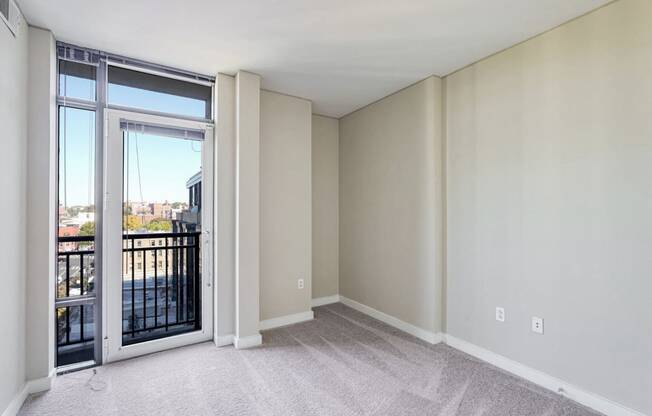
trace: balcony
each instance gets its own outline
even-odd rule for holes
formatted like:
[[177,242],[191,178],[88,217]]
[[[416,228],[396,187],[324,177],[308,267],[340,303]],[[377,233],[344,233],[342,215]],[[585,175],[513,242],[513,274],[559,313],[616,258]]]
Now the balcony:
[[125,235],[123,246],[123,295],[122,299],[123,319],[123,346],[148,340],[201,329],[200,302],[201,275],[200,268],[199,232],[187,232],[185,233],[154,233]]
[[[122,328],[123,346],[201,329],[201,297],[199,292],[201,287],[200,232],[171,232],[160,233],[126,234],[123,239],[122,276],[104,276],[104,278],[122,278]],[[94,236],[68,236],[59,238],[57,289],[57,366],[93,360],[95,333],[94,317],[95,297],[95,257]]]

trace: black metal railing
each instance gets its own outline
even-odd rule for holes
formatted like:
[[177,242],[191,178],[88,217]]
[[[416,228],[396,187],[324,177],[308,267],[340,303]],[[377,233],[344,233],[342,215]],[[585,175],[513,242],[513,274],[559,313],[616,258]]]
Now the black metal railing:
[[[62,302],[69,298],[84,296],[94,292],[94,271],[95,265],[94,236],[63,236],[58,238],[58,268],[56,294],[57,301]],[[85,308],[80,306],[75,307],[69,306],[58,307],[57,313],[65,316],[65,325],[59,324],[59,330],[58,345],[68,345],[93,340],[93,335],[85,334],[85,329],[83,323],[87,321],[84,316]],[[75,325],[71,325],[71,316],[75,317],[79,313],[78,333],[73,333]]]
[[58,265],[56,291],[57,365],[59,366],[93,359],[94,355],[93,345],[95,332],[94,317],[95,298],[94,294],[95,282],[95,261],[94,236],[60,236],[58,240]]
[[[130,344],[201,329],[201,299],[200,232],[170,232],[159,233],[127,234],[123,236],[122,304],[123,334],[123,345]],[[88,344],[95,339],[92,312],[93,304],[75,304],[68,306],[71,299],[93,299],[94,289],[95,263],[94,236],[63,236],[58,238],[58,253],[59,265],[57,287],[57,345],[60,350],[79,344]]]
[[201,329],[201,303],[200,232],[128,234],[124,236],[123,251],[123,345],[130,344]]

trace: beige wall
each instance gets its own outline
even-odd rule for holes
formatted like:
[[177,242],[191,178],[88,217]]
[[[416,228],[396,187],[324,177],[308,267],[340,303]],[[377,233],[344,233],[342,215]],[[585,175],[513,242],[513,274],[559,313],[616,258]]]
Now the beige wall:
[[339,190],[339,123],[337,119],[316,115],[312,115],[312,298],[317,298],[335,295],[339,294],[339,236],[338,232]]
[[55,276],[56,182],[56,158],[57,154],[56,131],[56,62],[55,41],[50,31],[29,27],[29,67],[28,106],[27,190],[26,209],[27,207],[26,241],[29,260],[26,264],[26,286],[27,298],[26,323],[27,379],[32,380],[50,376],[54,369],[54,350],[55,338],[53,322],[55,321],[54,306],[54,286],[51,279]]
[[[648,0],[622,0],[459,72],[447,78],[448,180],[448,333],[648,414],[652,414],[652,243],[652,3]],[[545,336],[530,333],[530,316],[544,317]],[[496,305],[506,308],[507,322],[499,323],[493,319]]]
[[[302,312],[310,311],[312,266],[311,259],[311,103],[306,100],[267,91],[261,91],[260,104],[261,112],[260,181],[260,233],[261,255],[260,280],[260,319],[264,320]],[[304,278],[304,289],[298,289],[297,281]]]
[[215,212],[215,245],[216,273],[215,296],[216,300],[214,326],[215,340],[218,345],[228,344],[235,330],[235,235],[236,231],[235,222],[235,204],[236,192],[235,187],[236,163],[235,110],[235,77],[223,74],[217,74],[215,95],[216,105],[216,173],[214,194],[217,206]]
[[260,140],[260,79],[258,75],[246,72],[237,72],[235,79],[235,135],[236,140],[235,215],[235,334],[234,344],[237,348],[260,344],[261,338],[258,330],[260,303],[259,295],[260,281]]
[[441,330],[442,243],[441,128],[441,80],[434,76],[340,119],[340,294],[428,331],[437,332]]
[[2,339],[0,343],[0,414],[4,411],[24,385],[26,370],[25,343],[25,276],[25,267],[26,195],[25,191],[26,177],[27,116],[28,30],[24,20],[15,39],[4,23],[0,21],[0,50],[2,54],[0,61],[0,138],[3,148],[0,158],[0,215],[3,219],[3,233],[7,238],[0,239],[0,253],[2,300],[0,304],[0,332]]

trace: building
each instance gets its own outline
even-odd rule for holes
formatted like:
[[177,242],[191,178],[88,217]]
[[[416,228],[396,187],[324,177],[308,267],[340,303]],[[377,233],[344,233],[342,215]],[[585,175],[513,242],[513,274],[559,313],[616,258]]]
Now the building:
[[88,222],[95,222],[95,212],[87,212],[79,211],[74,217],[70,218],[61,219],[61,223],[68,225],[80,227],[84,224]]
[[170,204],[166,202],[162,203],[153,203],[149,204],[150,211],[154,218],[159,218],[172,219],[172,208]]
[[[65,226],[58,226],[58,237],[62,237],[79,236],[79,226],[75,225],[69,225]],[[78,246],[77,242],[68,241],[66,242],[59,242],[58,249],[60,251],[71,251],[76,250]]]
[[150,215],[152,214],[152,210],[150,204],[143,202],[131,202],[129,206],[131,211],[131,214],[140,216],[141,215]]
[[186,183],[186,187],[188,190],[188,206],[176,214],[176,219],[172,222],[174,231],[180,230],[193,231],[201,229],[201,208],[202,172],[200,171],[193,175]]

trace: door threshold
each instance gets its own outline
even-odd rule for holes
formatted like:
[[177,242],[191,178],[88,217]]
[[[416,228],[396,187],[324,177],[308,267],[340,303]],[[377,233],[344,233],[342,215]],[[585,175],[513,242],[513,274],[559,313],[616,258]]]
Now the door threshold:
[[56,371],[57,375],[61,375],[82,370],[94,367],[98,365],[95,360],[89,360],[81,362],[78,363],[70,364],[58,367],[57,367]]

